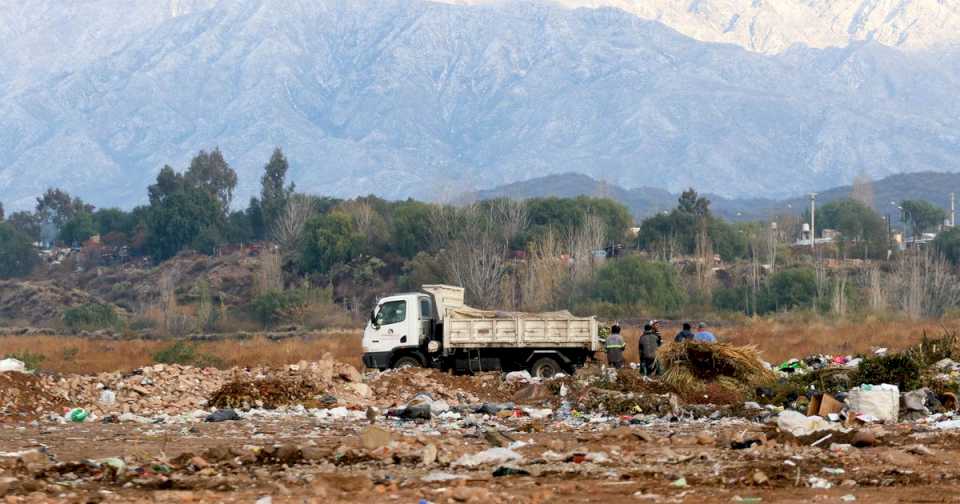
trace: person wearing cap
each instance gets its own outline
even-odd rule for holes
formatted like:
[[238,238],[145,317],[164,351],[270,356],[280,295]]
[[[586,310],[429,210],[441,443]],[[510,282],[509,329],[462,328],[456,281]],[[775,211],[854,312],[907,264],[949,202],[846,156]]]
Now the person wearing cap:
[[639,340],[640,368],[644,375],[648,376],[656,374],[656,353],[662,342],[662,338],[656,329],[656,321],[652,321],[644,326],[644,331]]
[[676,334],[675,339],[675,343],[681,343],[695,340],[695,335],[691,329],[691,325],[688,321],[682,324],[682,330]]
[[707,324],[704,322],[700,322],[698,325],[698,330],[694,337],[694,341],[704,343],[716,343],[717,339],[713,333],[707,330]]
[[621,368],[624,363],[624,353],[626,345],[621,333],[621,328],[618,324],[614,324],[611,328],[611,333],[605,343],[608,363],[614,368]]

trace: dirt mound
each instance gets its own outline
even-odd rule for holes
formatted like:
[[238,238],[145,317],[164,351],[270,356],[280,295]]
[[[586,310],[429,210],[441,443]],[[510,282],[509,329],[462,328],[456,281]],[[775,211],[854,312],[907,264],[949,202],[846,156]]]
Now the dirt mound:
[[5,372],[0,374],[0,420],[7,421],[23,422],[42,417],[51,412],[59,413],[65,404],[64,399],[56,395],[42,379],[32,374],[16,372]]
[[96,297],[84,291],[64,288],[50,282],[0,281],[0,319],[26,322],[34,326],[46,326],[61,321],[64,313],[67,309],[89,303],[100,302]]
[[433,398],[456,402],[504,402],[509,401],[522,384],[507,384],[499,372],[480,373],[470,376],[453,376],[434,369],[423,369],[409,368],[384,372],[377,375],[370,384],[378,397],[389,397],[400,403],[404,403],[419,393],[429,393]]
[[310,381],[299,379],[264,379],[260,380],[244,380],[227,383],[212,395],[209,401],[210,405],[217,408],[225,408],[248,409],[252,407],[260,407],[270,409],[291,405],[300,404],[322,393],[323,389]]

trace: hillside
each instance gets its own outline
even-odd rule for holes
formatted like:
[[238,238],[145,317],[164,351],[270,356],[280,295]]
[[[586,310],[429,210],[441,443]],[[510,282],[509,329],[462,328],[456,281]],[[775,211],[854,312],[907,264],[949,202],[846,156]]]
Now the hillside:
[[875,178],[960,165],[960,103],[954,97],[960,71],[956,50],[902,52],[873,42],[822,50],[798,48],[773,57],[687,37],[662,24],[613,9],[566,9],[534,2],[505,2],[490,6],[447,5],[419,0],[355,2],[324,0],[197,2],[165,1],[138,10],[119,0],[93,0],[65,10],[52,0],[4,1],[0,29],[17,42],[0,49],[0,74],[8,80],[0,94],[0,193],[7,208],[25,208],[48,186],[58,186],[99,206],[132,206],[144,201],[143,189],[165,163],[181,169],[198,150],[219,146],[239,173],[238,203],[256,192],[260,171],[275,146],[282,146],[292,162],[291,175],[300,190],[343,197],[371,193],[390,198],[442,199],[480,188],[559,173],[577,172],[627,187],[657,187],[676,192],[693,185],[727,197],[782,197],[846,183],[862,171]]

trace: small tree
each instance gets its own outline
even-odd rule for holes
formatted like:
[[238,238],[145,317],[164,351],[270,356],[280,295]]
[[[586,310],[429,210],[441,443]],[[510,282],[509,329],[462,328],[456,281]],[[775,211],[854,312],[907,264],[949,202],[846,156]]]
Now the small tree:
[[189,186],[203,190],[216,199],[219,203],[221,211],[226,215],[229,211],[234,191],[238,181],[236,172],[231,168],[224,158],[219,148],[215,148],[211,153],[202,150],[192,160],[190,166],[183,176],[183,181]]
[[901,204],[904,220],[910,223],[914,237],[917,238],[924,233],[935,229],[945,221],[946,215],[945,211],[941,208],[927,201],[921,200],[904,200]]
[[346,263],[358,255],[362,242],[362,237],[354,230],[349,216],[337,212],[312,218],[305,224],[301,257],[301,267],[304,271],[325,274],[335,265],[339,263]]
[[6,278],[26,276],[31,272],[38,262],[38,257],[28,237],[8,223],[0,222],[0,278]]
[[274,150],[269,162],[264,168],[264,174],[261,178],[261,196],[259,202],[263,223],[265,229],[272,229],[285,212],[288,200],[294,192],[295,187],[292,182],[289,186],[285,186],[286,177],[289,167],[288,161],[279,147]]

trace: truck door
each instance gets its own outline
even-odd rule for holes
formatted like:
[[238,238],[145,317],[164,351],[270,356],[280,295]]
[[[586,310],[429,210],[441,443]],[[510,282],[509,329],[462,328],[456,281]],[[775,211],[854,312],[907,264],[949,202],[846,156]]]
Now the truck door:
[[431,337],[434,318],[432,302],[430,298],[422,295],[419,299],[420,340],[421,344],[427,342]]
[[377,330],[381,344],[393,348],[419,345],[419,336],[416,332],[410,331],[410,325],[408,321],[416,321],[416,317],[408,316],[408,304],[407,300],[386,301],[380,306],[376,316]]

